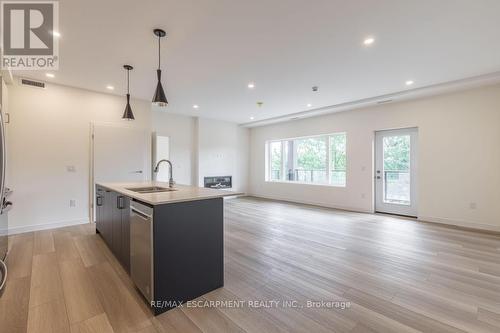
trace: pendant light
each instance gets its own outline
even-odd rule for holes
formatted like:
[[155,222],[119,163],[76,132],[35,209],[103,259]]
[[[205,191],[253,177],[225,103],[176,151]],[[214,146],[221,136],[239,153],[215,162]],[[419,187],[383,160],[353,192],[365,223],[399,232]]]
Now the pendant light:
[[127,102],[122,118],[122,119],[129,120],[134,120],[135,118],[132,111],[130,104],[129,82],[129,74],[133,67],[129,65],[125,65],[123,66],[127,71],[127,95],[126,93]]
[[161,83],[161,66],[160,68],[161,61],[160,63],[161,55],[161,38],[166,36],[166,32],[164,30],[160,29],[154,29],[154,35],[158,37],[158,62],[157,77],[158,81],[155,93],[152,102],[156,105],[160,107],[166,107],[168,103],[166,96]]

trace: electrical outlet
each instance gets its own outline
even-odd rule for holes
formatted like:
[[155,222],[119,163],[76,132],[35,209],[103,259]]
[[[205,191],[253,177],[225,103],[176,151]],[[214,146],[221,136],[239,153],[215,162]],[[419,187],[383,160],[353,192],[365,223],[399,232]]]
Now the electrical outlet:
[[76,167],[73,165],[70,165],[66,166],[67,173],[68,172],[76,172]]
[[362,199],[365,199],[366,195],[365,193],[362,193],[361,196]]
[[75,199],[71,199],[70,202],[70,207],[76,207],[76,200]]
[[469,205],[469,207],[472,211],[473,210],[477,208],[477,204],[475,202],[471,202]]

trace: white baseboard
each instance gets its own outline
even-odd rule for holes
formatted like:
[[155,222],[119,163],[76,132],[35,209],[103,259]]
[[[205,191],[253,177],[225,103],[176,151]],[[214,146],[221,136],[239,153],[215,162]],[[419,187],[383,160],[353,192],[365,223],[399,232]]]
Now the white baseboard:
[[336,205],[328,203],[308,201],[301,201],[283,197],[275,196],[271,196],[256,194],[248,194],[248,196],[251,196],[265,199],[282,201],[287,202],[301,204],[316,206],[329,208],[341,210],[362,213],[374,213],[373,211],[357,207],[352,207]]
[[418,216],[418,220],[424,222],[428,222],[447,225],[478,230],[500,233],[500,226],[491,225],[487,224],[477,223],[467,221],[450,219],[448,218],[437,217],[423,216]]
[[15,227],[9,227],[8,234],[11,235],[23,233],[43,230],[60,228],[63,227],[84,224],[89,223],[89,219],[78,219],[76,220],[71,220],[52,223],[31,225]]

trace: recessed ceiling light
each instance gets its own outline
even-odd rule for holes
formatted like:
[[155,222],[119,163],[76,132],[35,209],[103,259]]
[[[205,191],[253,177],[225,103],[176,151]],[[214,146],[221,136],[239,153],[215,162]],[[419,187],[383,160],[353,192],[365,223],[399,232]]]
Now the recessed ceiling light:
[[251,83],[248,83],[247,87],[250,89],[254,89],[255,87],[255,83],[253,82],[249,82]]
[[375,41],[376,40],[372,37],[370,37],[366,38],[363,42],[363,44],[367,46],[372,45]]
[[114,90],[114,86],[109,85],[105,87],[108,89],[109,90]]
[[250,120],[254,120],[255,119],[252,115],[250,118]]
[[404,83],[408,86],[410,86],[414,84],[414,81],[410,80],[409,80]]
[[52,35],[56,37],[60,37],[62,35],[60,33],[56,31],[52,31],[52,33],[51,31]]
[[46,76],[50,78],[54,78],[56,76],[54,74],[50,73],[46,73]]
[[199,107],[199,105],[195,104],[193,106],[194,109],[198,109]]
[[308,102],[307,107],[312,107],[312,105],[313,104],[309,103]]

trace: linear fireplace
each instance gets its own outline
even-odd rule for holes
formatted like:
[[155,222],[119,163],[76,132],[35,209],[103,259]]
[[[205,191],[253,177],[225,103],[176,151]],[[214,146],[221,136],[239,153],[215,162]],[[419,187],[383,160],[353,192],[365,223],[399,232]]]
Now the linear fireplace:
[[204,177],[204,187],[207,188],[221,189],[228,188],[232,188],[232,176],[217,176],[213,177]]

